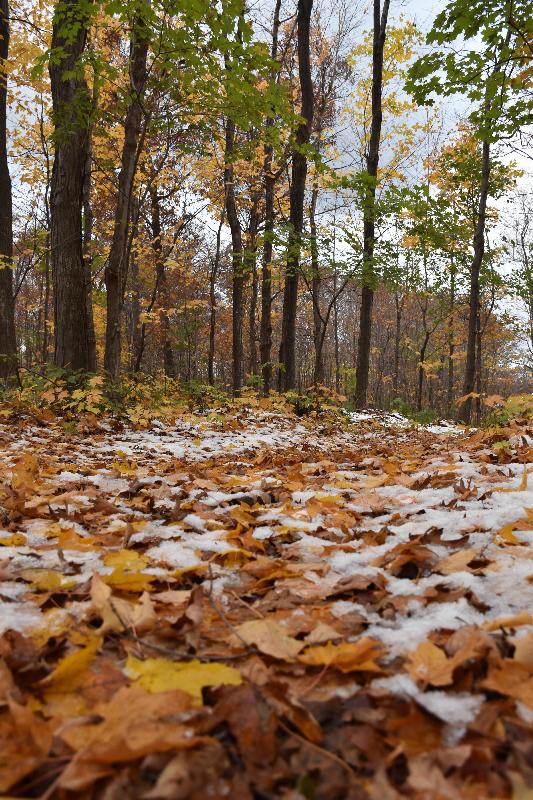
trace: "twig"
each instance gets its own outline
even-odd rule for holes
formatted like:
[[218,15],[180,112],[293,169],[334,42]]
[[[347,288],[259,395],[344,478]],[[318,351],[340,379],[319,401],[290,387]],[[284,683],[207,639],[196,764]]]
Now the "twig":
[[242,598],[239,597],[233,590],[229,590],[229,594],[233,596],[238,602],[244,606],[253,614],[260,619],[265,619],[265,615],[261,612],[248,603]]
[[355,770],[345,761],[340,757],[328,750],[319,746],[289,728],[282,720],[278,719],[279,726],[290,736],[300,741],[324,756],[329,758],[337,763],[350,773],[352,776],[357,777]]

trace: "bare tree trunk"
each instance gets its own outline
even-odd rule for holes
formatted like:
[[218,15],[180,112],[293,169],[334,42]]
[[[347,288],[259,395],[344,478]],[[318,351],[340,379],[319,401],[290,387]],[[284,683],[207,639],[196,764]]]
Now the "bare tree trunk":
[[231,232],[232,246],[232,261],[233,267],[232,290],[233,315],[232,324],[232,354],[233,358],[232,377],[232,388],[235,395],[239,394],[243,384],[244,373],[244,352],[243,339],[245,267],[244,263],[241,225],[238,217],[235,196],[233,160],[235,140],[235,124],[231,119],[227,119],[226,126],[225,149],[225,163],[224,178],[226,213]]
[[303,120],[297,130],[292,158],[292,178],[290,192],[290,226],[285,279],[281,341],[279,362],[282,366],[279,377],[280,389],[285,391],[294,387],[296,378],[296,323],[301,242],[303,230],[305,189],[307,173],[307,157],[304,147],[309,144],[312,126],[314,101],[310,57],[310,29],[313,0],[298,0],[297,25],[299,76],[301,99],[301,116]]
[[51,226],[50,240],[54,293],[55,346],[54,359],[56,365],[73,370],[89,370],[89,358],[86,289],[82,242],[82,208],[84,177],[87,159],[90,100],[80,64],[80,59],[85,47],[91,2],[79,0],[62,0],[56,4],[51,48],[52,54],[49,66],[53,103],[55,156],[52,174],[50,198]]
[[41,98],[41,104],[39,118],[39,128],[41,145],[46,167],[46,181],[44,195],[44,205],[46,230],[44,264],[45,262],[44,280],[43,325],[41,359],[42,364],[47,364],[49,357],[49,319],[50,297],[50,262],[51,252],[50,231],[51,227],[50,208],[51,173],[52,173],[48,140],[45,130],[45,115],[43,102]]
[[210,274],[210,313],[209,336],[208,367],[208,382],[212,387],[215,382],[214,366],[216,347],[216,281],[220,265],[221,251],[221,236],[225,218],[225,203],[221,211],[219,224],[217,232],[215,256]]
[[[265,212],[264,238],[262,261],[261,296],[260,347],[260,355],[263,383],[263,395],[268,396],[270,391],[272,378],[271,349],[272,345],[272,326],[271,313],[272,299],[271,276],[271,266],[273,250],[273,239],[275,216],[274,207],[276,178],[272,172],[274,147],[268,139],[268,135],[274,127],[274,117],[270,116],[266,118],[265,129],[266,142],[264,152],[263,174],[264,178]],[[276,0],[273,19],[271,57],[273,62],[277,60],[280,22],[281,0]]]
[[[147,60],[149,35],[143,14],[139,9],[133,21],[130,49],[130,85],[131,97],[127,110],[124,126],[124,137],[118,186],[118,194],[115,212],[113,238],[108,261],[105,271],[105,281],[107,293],[107,313],[104,367],[112,381],[117,381],[120,370],[121,348],[121,317],[128,269],[129,231],[133,188],[138,159],[142,142],[141,129],[143,114],[143,99],[147,77]],[[148,6],[149,0],[144,0],[144,13]]]
[[132,293],[131,306],[131,350],[132,354],[131,367],[131,371],[139,371],[140,367],[137,370],[137,359],[140,352],[141,354],[141,361],[144,347],[142,341],[141,304],[141,289],[139,271],[138,259],[134,248],[133,247],[130,259]]
[[162,239],[161,212],[160,200],[156,185],[152,183],[150,187],[152,242],[152,247],[154,251],[156,264],[156,276],[157,294],[163,307],[160,314],[160,320],[163,356],[164,372],[167,377],[173,377],[175,373],[175,367],[173,351],[170,339],[170,326],[168,313],[169,303],[169,298]]
[[430,332],[426,330],[425,333],[423,343],[419,352],[418,375],[417,393],[416,400],[416,411],[422,411],[423,387],[425,371],[424,368],[424,363],[427,346],[430,338]]
[[7,73],[5,69],[9,52],[9,41],[10,33],[8,0],[0,0],[0,368],[0,378],[6,381],[16,376],[18,366],[14,311],[13,282],[13,227],[12,192],[7,151]]
[[92,153],[91,130],[89,136],[83,193],[83,217],[84,221],[83,236],[83,249],[86,302],[88,346],[88,368],[90,372],[97,372],[97,362],[96,339],[94,323],[92,292],[92,237],[94,217],[92,207],[91,194]]
[[474,255],[470,270],[470,290],[469,319],[465,373],[463,389],[463,394],[467,396],[460,410],[460,419],[467,424],[471,422],[472,406],[472,397],[468,396],[474,391],[476,372],[476,346],[479,315],[479,304],[480,288],[479,281],[485,246],[485,234],[486,212],[489,187],[491,162],[490,161],[490,145],[488,141],[482,141],[482,166],[480,190],[476,228],[473,241]]
[[403,305],[403,301],[400,301],[399,293],[395,292],[395,328],[394,351],[393,393],[394,398],[398,398],[399,380],[400,348],[401,334],[401,328]]
[[259,225],[259,205],[260,195],[256,193],[253,197],[248,230],[247,235],[248,241],[245,256],[246,268],[246,272],[251,274],[251,287],[249,313],[249,359],[250,373],[254,376],[258,374],[258,358],[257,345],[258,341],[257,330],[258,281],[257,262],[257,237]]
[[372,84],[372,115],[369,144],[366,160],[366,170],[369,177],[369,183],[364,201],[363,218],[363,277],[357,357],[355,406],[362,409],[367,403],[372,324],[372,312],[374,293],[375,270],[374,264],[375,230],[375,213],[376,183],[378,170],[382,120],[382,94],[384,49],[390,0],[384,0],[381,10],[381,0],[373,0],[374,16]]
[[313,380],[315,385],[324,383],[324,370],[323,345],[325,336],[324,323],[320,310],[321,296],[321,279],[319,263],[316,218],[316,206],[318,198],[318,187],[316,183],[313,187],[309,214],[311,239],[310,243],[312,274],[313,326],[313,337],[315,353],[314,373]]
[[454,261],[454,255],[452,251],[450,262],[450,306],[448,330],[448,365],[447,388],[447,413],[450,414],[453,406],[454,394],[454,353],[455,349],[454,336],[455,320],[454,316],[455,312],[455,291],[456,269]]

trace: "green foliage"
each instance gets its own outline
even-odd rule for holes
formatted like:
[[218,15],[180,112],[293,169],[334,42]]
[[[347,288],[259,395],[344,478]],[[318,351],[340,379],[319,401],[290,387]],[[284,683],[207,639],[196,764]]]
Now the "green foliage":
[[522,423],[530,422],[533,418],[533,394],[523,394],[519,395],[512,395],[491,411],[484,421],[484,426],[489,427],[504,427],[514,421]]
[[413,410],[409,404],[400,398],[395,398],[391,405],[391,409],[401,414],[416,424],[425,425],[429,424],[437,418],[436,412],[430,409],[426,409],[419,411]]
[[528,68],[522,69],[529,59],[527,40],[530,30],[531,7],[527,0],[451,0],[437,16],[425,43],[438,47],[418,59],[409,71],[406,87],[417,103],[433,105],[435,95],[447,96],[458,93],[464,95],[476,106],[470,117],[479,137],[486,141],[494,141],[513,134],[522,126],[532,122],[531,102],[526,91],[530,76]]
[[318,414],[326,412],[337,411],[346,401],[346,397],[327,387],[319,385],[305,390],[293,390],[286,393],[284,397],[289,406],[292,408],[297,416],[306,416],[310,414]]

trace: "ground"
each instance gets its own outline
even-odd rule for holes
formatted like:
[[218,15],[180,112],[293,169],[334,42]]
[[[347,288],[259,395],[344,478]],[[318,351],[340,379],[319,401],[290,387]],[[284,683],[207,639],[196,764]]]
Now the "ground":
[[84,416],[75,424],[21,413],[0,424],[2,464],[0,554],[0,792],[13,797],[71,798],[325,798],[421,798],[532,798],[533,780],[533,491],[528,486],[533,431],[523,424],[496,431],[462,431],[448,424],[416,429],[395,415],[305,416],[236,407],[231,413],[183,416],[173,424],[153,423],[148,430],[125,429],[120,422]]

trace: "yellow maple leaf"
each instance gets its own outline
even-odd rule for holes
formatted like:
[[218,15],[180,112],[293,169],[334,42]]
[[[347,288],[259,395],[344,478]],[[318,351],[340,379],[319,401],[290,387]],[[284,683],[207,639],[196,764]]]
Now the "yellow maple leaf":
[[125,666],[125,674],[140,686],[152,693],[157,693],[175,690],[181,690],[191,695],[198,704],[202,704],[202,689],[207,686],[238,685],[242,684],[242,676],[236,669],[220,663],[202,663],[196,660],[188,662],[175,662],[162,658],[153,658],[142,661],[130,655]]
[[372,672],[382,672],[381,668],[374,660],[383,654],[383,645],[378,641],[369,637],[363,637],[356,642],[345,642],[335,645],[330,642],[326,645],[308,648],[299,657],[300,662],[313,666],[331,666],[343,672],[365,671]]

